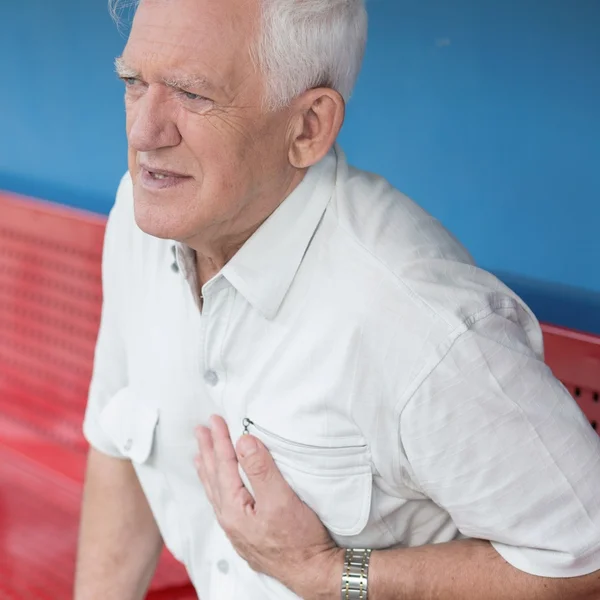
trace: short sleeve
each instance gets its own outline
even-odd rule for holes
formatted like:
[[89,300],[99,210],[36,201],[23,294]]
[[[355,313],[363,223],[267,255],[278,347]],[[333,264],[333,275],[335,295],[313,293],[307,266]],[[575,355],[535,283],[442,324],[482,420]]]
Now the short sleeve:
[[534,575],[553,577],[574,577],[600,570],[600,440],[568,392],[530,347],[524,330],[509,313],[490,312],[457,338],[407,403],[401,415],[400,432],[401,442],[418,485],[432,500],[447,511],[462,534],[468,537],[489,540],[504,559],[518,569]]
[[128,246],[130,223],[131,219],[128,204],[131,200],[131,180],[127,174],[121,182],[117,194],[117,198],[108,218],[105,235],[102,264],[102,277],[103,301],[100,326],[96,345],[93,370],[83,428],[84,436],[92,447],[105,454],[122,459],[121,453],[100,426],[100,415],[107,404],[119,391],[127,386],[127,361],[124,331],[121,325],[123,307],[124,257],[128,255]]

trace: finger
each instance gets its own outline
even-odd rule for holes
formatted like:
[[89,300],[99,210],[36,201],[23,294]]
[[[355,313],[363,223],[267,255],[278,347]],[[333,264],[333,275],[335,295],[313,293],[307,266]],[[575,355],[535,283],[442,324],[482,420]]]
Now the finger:
[[194,461],[199,478],[202,484],[207,497],[210,503],[215,507],[215,501],[210,483],[207,476],[205,467],[203,459],[199,455],[195,457]]
[[247,476],[254,495],[257,507],[279,504],[287,501],[290,495],[297,496],[282,475],[268,450],[257,438],[249,434],[241,437],[236,446],[237,454],[239,462]]
[[215,460],[216,478],[216,484],[219,489],[219,496],[223,503],[233,504],[240,508],[253,500],[240,477],[238,459],[231,439],[229,430],[225,420],[218,416],[212,416],[211,421],[211,429]]
[[196,433],[200,451],[199,457],[202,462],[204,475],[206,482],[205,486],[209,489],[213,505],[217,509],[220,502],[219,492],[216,477],[216,471],[214,450],[211,432],[208,428],[201,426],[197,428]]

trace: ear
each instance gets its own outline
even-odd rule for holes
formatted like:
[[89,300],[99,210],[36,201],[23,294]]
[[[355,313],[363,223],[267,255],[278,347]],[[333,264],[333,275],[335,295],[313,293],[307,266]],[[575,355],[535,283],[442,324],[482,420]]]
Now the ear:
[[296,99],[292,106],[293,115],[290,121],[289,161],[292,166],[298,169],[307,168],[319,162],[327,153],[333,145],[343,124],[345,115],[345,103],[340,93],[328,88],[317,88],[307,91]]

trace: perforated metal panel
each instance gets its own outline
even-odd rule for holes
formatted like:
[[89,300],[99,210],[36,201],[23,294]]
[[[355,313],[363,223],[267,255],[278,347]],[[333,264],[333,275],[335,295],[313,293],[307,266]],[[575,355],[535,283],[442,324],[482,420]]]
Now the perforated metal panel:
[[100,266],[104,224],[102,219],[89,215],[61,212],[46,205],[4,197],[0,206],[0,353],[0,412],[4,418],[23,423],[45,437],[81,450],[85,448],[81,433],[81,418],[90,378],[101,304]]
[[544,333],[546,361],[556,375],[570,391],[590,421],[593,428],[600,434],[600,337],[548,325],[543,326]]
[[[0,195],[0,600],[66,600],[71,597],[83,476],[87,449],[81,430],[101,308],[101,258],[105,221],[101,217],[7,195]],[[183,567],[165,552],[158,569],[149,599],[180,600],[196,598]]]

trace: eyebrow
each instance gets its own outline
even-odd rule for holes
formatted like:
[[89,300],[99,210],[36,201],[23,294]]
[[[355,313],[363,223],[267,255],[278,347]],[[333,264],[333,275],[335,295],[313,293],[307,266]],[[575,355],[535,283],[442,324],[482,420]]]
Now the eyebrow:
[[[170,87],[180,89],[205,89],[213,91],[217,88],[209,79],[204,76],[198,75],[177,75],[163,78],[161,82]],[[137,70],[127,65],[122,57],[115,58],[115,70],[118,76],[122,78],[132,78],[141,79],[141,74]]]
[[170,87],[182,89],[207,89],[212,90],[216,87],[206,77],[197,75],[193,76],[187,75],[181,75],[183,76],[178,76],[163,78],[163,82]]
[[114,62],[116,72],[119,77],[124,78],[139,78],[140,74],[134,69],[128,66],[125,62],[122,57],[117,57]]

